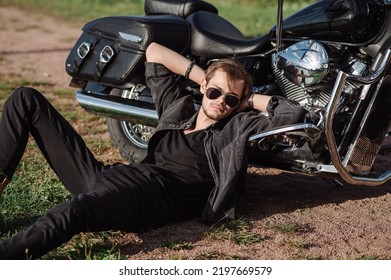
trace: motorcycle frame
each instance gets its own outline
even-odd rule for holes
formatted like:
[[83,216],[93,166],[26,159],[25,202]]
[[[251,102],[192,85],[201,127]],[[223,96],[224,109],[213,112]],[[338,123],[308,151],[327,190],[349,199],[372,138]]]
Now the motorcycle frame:
[[367,109],[364,118],[364,123],[368,121],[368,117],[369,113],[372,109],[375,100],[379,91],[381,81],[384,76],[389,64],[391,52],[390,45],[387,49],[384,54],[378,53],[384,58],[374,61],[380,61],[380,64],[376,71],[366,77],[363,77],[352,75],[339,71],[332,93],[331,98],[326,110],[325,127],[325,135],[331,158],[332,166],[320,166],[320,171],[335,168],[335,172],[339,174],[344,181],[350,184],[369,186],[376,186],[386,183],[391,177],[391,169],[377,178],[370,178],[359,176],[352,176],[346,167],[347,163],[354,148],[361,131],[359,130],[356,134],[355,138],[348,152],[346,153],[344,161],[341,159],[333,132],[333,126],[334,114],[335,114],[338,101],[345,86],[347,81],[357,82],[364,85],[370,85],[379,82],[375,92]]

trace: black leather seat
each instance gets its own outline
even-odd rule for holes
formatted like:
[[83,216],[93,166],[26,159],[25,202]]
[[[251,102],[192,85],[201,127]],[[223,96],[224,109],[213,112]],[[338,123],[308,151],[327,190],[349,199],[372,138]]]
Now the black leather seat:
[[218,12],[217,8],[211,4],[201,0],[146,0],[144,6],[145,14],[150,15],[173,14],[185,18],[197,11],[208,11],[217,14]]
[[200,11],[189,16],[186,20],[190,23],[192,28],[191,51],[198,56],[214,58],[234,57],[244,55],[259,54],[263,48],[270,46],[269,34],[257,38],[251,39],[246,38],[235,26],[223,18],[213,13],[204,11]]

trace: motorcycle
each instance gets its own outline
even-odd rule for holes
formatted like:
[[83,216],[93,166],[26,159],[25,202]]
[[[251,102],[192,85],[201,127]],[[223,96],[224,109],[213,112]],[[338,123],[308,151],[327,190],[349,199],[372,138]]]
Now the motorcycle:
[[[391,146],[384,144],[388,137],[391,118],[391,95],[387,92],[391,86],[390,66],[391,44],[391,0],[320,0],[284,19],[282,15],[283,0],[279,0],[277,23],[268,34],[255,38],[247,38],[231,23],[218,15],[218,9],[211,4],[201,0],[145,0],[145,15],[109,17],[98,19],[86,24],[80,37],[71,51],[66,62],[66,70],[72,77],[70,85],[78,88],[75,96],[81,107],[90,112],[108,117],[108,127],[113,143],[124,158],[138,161],[145,155],[148,141],[157,124],[157,115],[149,89],[145,84],[144,69],[145,51],[150,42],[158,42],[183,54],[205,69],[214,60],[228,57],[236,59],[246,66],[254,80],[254,89],[255,94],[280,95],[298,102],[307,111],[303,122],[273,129],[250,136],[248,140],[248,155],[250,164],[271,167],[316,176],[355,185],[376,186],[386,183],[391,177],[390,169],[380,173],[373,170],[375,160],[379,154],[388,154]],[[195,106],[199,106],[201,97],[197,85],[179,76],[178,81],[193,97]]]

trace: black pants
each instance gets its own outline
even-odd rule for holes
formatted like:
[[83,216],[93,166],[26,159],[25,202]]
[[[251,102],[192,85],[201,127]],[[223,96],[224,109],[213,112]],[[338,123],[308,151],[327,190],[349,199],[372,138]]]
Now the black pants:
[[37,258],[67,241],[75,234],[85,231],[99,231],[115,229],[138,230],[142,228],[151,228],[177,219],[175,209],[167,199],[163,184],[157,176],[147,168],[139,165],[133,166],[121,164],[106,166],[96,160],[81,138],[68,123],[38,91],[30,88],[20,88],[13,92],[5,104],[0,125],[0,173],[11,179],[24,152],[30,132],[38,146],[55,172],[66,187],[74,196],[71,200],[55,207],[26,230],[0,243],[0,259],[14,259]]

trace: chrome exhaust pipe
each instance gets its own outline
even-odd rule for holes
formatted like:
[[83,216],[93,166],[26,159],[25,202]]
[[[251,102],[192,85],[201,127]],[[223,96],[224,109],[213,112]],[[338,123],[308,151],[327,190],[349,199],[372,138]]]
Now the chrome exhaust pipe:
[[147,103],[115,96],[99,93],[82,90],[78,90],[76,93],[76,98],[81,107],[85,110],[94,114],[126,121],[132,123],[136,123],[156,127],[158,122],[158,116],[153,104],[149,104]]

